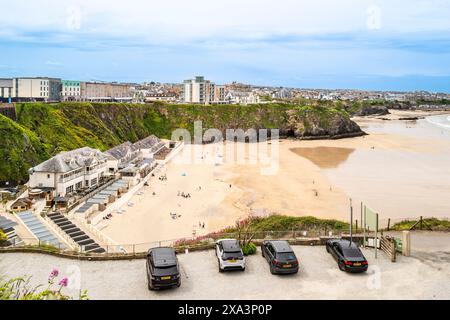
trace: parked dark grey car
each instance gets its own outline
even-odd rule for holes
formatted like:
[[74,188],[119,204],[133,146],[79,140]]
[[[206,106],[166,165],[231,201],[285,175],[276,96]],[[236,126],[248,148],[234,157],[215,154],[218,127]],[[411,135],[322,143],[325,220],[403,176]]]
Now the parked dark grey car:
[[297,273],[299,269],[299,263],[297,258],[294,252],[290,246],[287,241],[279,240],[265,240],[261,246],[262,256],[265,257],[269,264],[271,273],[274,274],[290,274]]

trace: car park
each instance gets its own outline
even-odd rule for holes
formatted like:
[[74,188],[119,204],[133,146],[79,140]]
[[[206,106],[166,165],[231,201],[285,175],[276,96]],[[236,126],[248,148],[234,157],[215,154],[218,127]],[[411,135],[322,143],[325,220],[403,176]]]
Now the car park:
[[338,266],[341,271],[352,272],[365,272],[368,268],[368,264],[367,260],[356,243],[348,240],[340,239],[331,239],[326,242],[326,248],[327,252],[331,254],[338,264]]
[[299,269],[299,262],[293,250],[290,246],[287,241],[281,240],[267,240],[262,243],[261,247],[262,255],[268,261],[270,268],[270,272],[273,274],[290,274],[297,273]]
[[215,250],[218,261],[219,273],[227,270],[240,270],[244,271],[246,262],[245,258],[241,249],[239,245],[239,241],[235,239],[221,239],[216,242],[216,246]]
[[161,289],[171,287],[179,287],[181,284],[180,270],[178,261],[174,248],[162,247],[160,248],[154,248],[149,250],[147,256],[146,263],[148,286],[149,290]]

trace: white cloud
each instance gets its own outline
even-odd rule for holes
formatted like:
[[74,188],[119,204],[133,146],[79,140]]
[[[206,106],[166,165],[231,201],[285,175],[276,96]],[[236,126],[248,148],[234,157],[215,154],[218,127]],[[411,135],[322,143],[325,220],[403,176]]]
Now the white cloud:
[[254,39],[284,35],[312,35],[368,32],[368,8],[378,7],[380,15],[380,32],[387,34],[397,33],[436,32],[450,31],[450,2],[443,0],[412,0],[408,1],[366,0],[325,0],[317,1],[295,0],[234,0],[222,1],[200,0],[187,1],[181,0],[156,1],[134,0],[121,1],[101,0],[42,0],[38,1],[18,0],[10,1],[0,0],[3,14],[0,23],[0,37],[9,38],[29,33],[37,34],[45,32],[49,38],[52,34],[65,35],[70,39],[86,34],[100,38],[129,38],[150,43],[188,42],[193,40]]

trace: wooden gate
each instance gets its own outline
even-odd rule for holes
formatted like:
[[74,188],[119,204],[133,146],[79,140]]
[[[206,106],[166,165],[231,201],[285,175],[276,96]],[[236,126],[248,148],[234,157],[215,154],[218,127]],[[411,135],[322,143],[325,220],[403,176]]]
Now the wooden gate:
[[381,236],[380,244],[381,248],[382,251],[386,253],[386,254],[391,260],[391,262],[396,262],[396,247],[395,240],[393,237],[387,236]]

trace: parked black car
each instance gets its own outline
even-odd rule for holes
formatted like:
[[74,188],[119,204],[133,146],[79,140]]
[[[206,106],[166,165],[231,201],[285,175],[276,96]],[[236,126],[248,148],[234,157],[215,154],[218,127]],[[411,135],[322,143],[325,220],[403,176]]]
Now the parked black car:
[[338,239],[331,239],[326,242],[326,248],[327,252],[331,254],[337,262],[338,266],[341,271],[354,272],[363,272],[367,271],[368,267],[368,262],[359,248],[355,243],[348,240]]
[[297,258],[295,254],[290,246],[287,241],[277,240],[265,240],[261,246],[262,256],[265,257],[269,264],[271,273],[274,274],[290,274],[297,273],[299,269],[299,263]]
[[175,252],[173,248],[160,247],[162,248],[153,248],[148,251],[146,263],[147,269],[148,290],[152,290],[171,287],[178,287],[181,285],[181,281],[178,260]]

